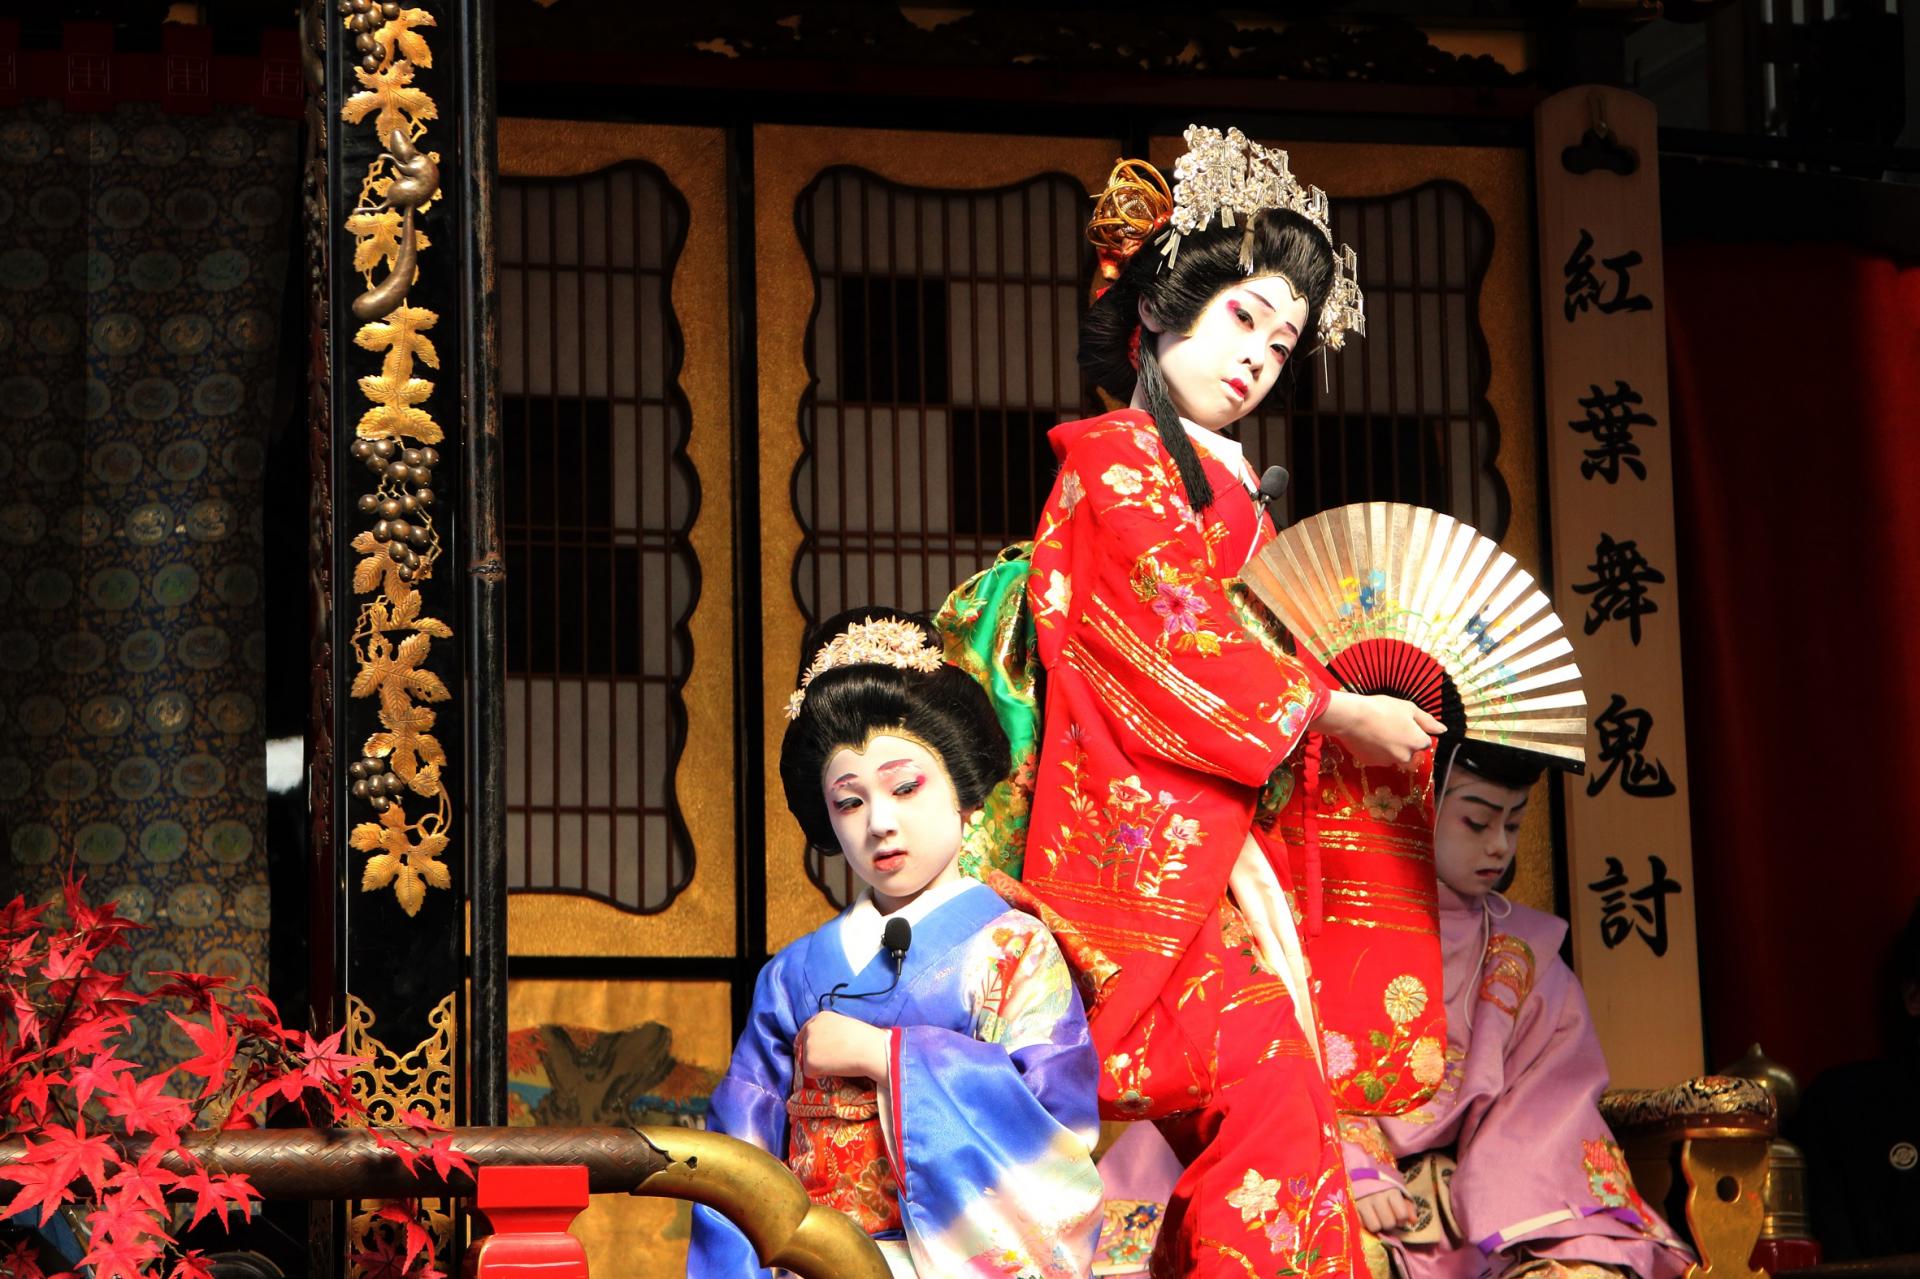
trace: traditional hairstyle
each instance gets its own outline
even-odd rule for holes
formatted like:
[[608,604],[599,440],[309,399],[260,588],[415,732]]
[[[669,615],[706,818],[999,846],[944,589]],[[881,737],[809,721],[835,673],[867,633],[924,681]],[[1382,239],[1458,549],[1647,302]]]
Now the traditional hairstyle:
[[[1169,392],[1151,335],[1137,335],[1143,311],[1166,332],[1189,332],[1214,297],[1253,276],[1280,275],[1309,303],[1301,341],[1320,331],[1320,315],[1336,276],[1336,255],[1325,235],[1303,215],[1289,210],[1265,210],[1253,215],[1250,226],[1212,226],[1181,238],[1172,260],[1153,250],[1135,251],[1081,321],[1079,363],[1095,384],[1121,400],[1130,400],[1138,383],[1163,444],[1178,466],[1191,506],[1200,511],[1211,505],[1214,496]],[[1289,361],[1271,395],[1287,395],[1296,362]],[[1247,253],[1251,271],[1242,262]]]
[[878,623],[910,626],[922,631],[926,645],[938,651],[939,639],[921,619],[891,609],[871,608],[845,611],[816,628],[807,647],[808,658],[802,672],[813,672],[781,746],[780,773],[789,807],[812,846],[829,853],[841,852],[822,786],[826,762],[841,748],[863,749],[872,738],[893,731],[920,741],[938,756],[952,783],[963,812],[978,807],[1011,769],[1011,746],[983,689],[969,674],[943,661],[929,671],[911,658],[854,661],[818,669],[818,655],[853,631]]
[[1442,741],[1441,756],[1448,761],[1442,775],[1444,783],[1450,785],[1453,776],[1463,770],[1496,785],[1518,790],[1529,790],[1548,767],[1549,761],[1545,756],[1513,747],[1467,739]]

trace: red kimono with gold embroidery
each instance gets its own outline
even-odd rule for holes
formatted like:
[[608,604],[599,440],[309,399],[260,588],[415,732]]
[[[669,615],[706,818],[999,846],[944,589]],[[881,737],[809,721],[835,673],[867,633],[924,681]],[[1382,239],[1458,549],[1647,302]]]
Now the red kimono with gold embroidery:
[[[1051,438],[1063,464],[1035,539],[1029,595],[1048,686],[1023,874],[1088,991],[1104,1114],[1157,1121],[1185,1168],[1162,1227],[1155,1273],[1347,1274],[1354,1225],[1329,1093],[1318,1063],[1304,977],[1277,962],[1259,927],[1293,930],[1288,859],[1253,823],[1260,790],[1325,706],[1328,693],[1299,664],[1245,632],[1226,589],[1269,528],[1253,506],[1242,477],[1203,453],[1217,501],[1197,514],[1148,414],[1129,410],[1057,427]],[[1272,891],[1246,891],[1250,864]]]
[[[1219,497],[1204,517],[1190,509],[1177,471],[1146,413],[1126,410],[1054,428],[1051,439],[1063,465],[1034,542],[1030,597],[1047,684],[1041,751],[1023,877],[1042,899],[1073,924],[1077,940],[1113,966],[1093,965],[1096,1043],[1104,1024],[1115,1037],[1143,1019],[1222,894],[1252,822],[1258,792],[1324,707],[1327,694],[1292,660],[1268,650],[1244,632],[1225,593],[1259,536],[1258,517],[1240,478],[1207,454],[1202,461]],[[1142,1089],[1123,1108],[1141,1117],[1191,1107],[1187,1094],[1161,1100]]]

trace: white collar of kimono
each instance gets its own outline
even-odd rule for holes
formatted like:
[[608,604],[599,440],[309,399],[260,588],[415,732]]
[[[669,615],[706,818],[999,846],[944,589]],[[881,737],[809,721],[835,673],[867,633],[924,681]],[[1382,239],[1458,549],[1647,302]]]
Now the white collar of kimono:
[[1250,464],[1246,460],[1241,442],[1182,417],[1181,421],[1189,435],[1194,441],[1239,478],[1249,490],[1257,490]]
[[974,878],[963,875],[929,888],[891,915],[882,915],[873,902],[871,890],[866,888],[840,919],[840,941],[850,971],[857,974],[881,951],[884,927],[889,919],[898,918],[916,926],[927,916],[942,905],[979,884]]

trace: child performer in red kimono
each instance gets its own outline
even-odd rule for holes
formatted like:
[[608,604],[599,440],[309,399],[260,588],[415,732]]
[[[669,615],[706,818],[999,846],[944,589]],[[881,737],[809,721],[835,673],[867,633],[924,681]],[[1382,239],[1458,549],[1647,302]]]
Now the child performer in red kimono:
[[[1544,766],[1540,756],[1468,740],[1453,755],[1435,832],[1448,1041],[1444,1079],[1432,1100],[1398,1117],[1346,1117],[1347,1163],[1362,1223],[1382,1239],[1405,1279],[1596,1279],[1624,1273],[1647,1279],[1677,1279],[1693,1258],[1633,1186],[1619,1148],[1596,1106],[1607,1082],[1607,1069],[1578,981],[1558,954],[1567,926],[1557,917],[1508,902],[1495,890],[1513,866],[1520,815]],[[1329,1051],[1328,1073],[1343,1067]]]
[[1171,194],[1150,166],[1122,163],[1091,227],[1110,284],[1082,323],[1080,360],[1097,381],[1130,407],[1053,430],[1061,470],[1036,535],[1029,591],[1047,687],[1024,873],[1089,993],[1104,1115],[1156,1121],[1185,1168],[1170,1201],[1154,1259],[1154,1275],[1346,1276],[1356,1232],[1291,893],[1288,857],[1277,836],[1256,823],[1256,799],[1311,726],[1361,762],[1409,764],[1444,726],[1406,701],[1328,691],[1291,658],[1243,631],[1226,587],[1273,529],[1252,499],[1254,473],[1226,431],[1288,380],[1298,351],[1339,347],[1362,323],[1352,252],[1334,253],[1324,193],[1292,179],[1283,153],[1194,127]]

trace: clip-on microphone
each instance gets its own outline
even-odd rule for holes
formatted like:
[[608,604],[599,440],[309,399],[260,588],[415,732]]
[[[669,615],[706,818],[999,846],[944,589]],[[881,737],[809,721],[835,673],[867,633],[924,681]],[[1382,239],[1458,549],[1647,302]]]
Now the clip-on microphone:
[[1291,478],[1285,466],[1275,465],[1266,469],[1261,478],[1254,498],[1255,506],[1263,510],[1284,494]]
[[894,963],[893,980],[882,990],[841,994],[849,982],[842,982],[820,996],[816,1007],[822,1009],[835,999],[853,999],[879,997],[889,994],[897,987],[904,964],[904,959],[911,945],[912,931],[910,923],[903,918],[895,917],[887,920],[882,933],[882,946],[892,956]]

